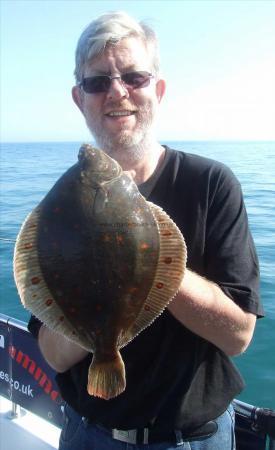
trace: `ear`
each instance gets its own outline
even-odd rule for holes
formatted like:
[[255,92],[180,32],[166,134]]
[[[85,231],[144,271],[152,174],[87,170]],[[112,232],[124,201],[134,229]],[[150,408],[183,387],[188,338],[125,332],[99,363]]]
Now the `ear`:
[[79,86],[74,86],[72,89],[72,97],[75,104],[77,105],[81,112],[83,112],[83,93],[80,88]]
[[159,79],[156,84],[156,93],[159,103],[160,103],[164,95],[166,88],[166,84],[164,80],[163,79]]

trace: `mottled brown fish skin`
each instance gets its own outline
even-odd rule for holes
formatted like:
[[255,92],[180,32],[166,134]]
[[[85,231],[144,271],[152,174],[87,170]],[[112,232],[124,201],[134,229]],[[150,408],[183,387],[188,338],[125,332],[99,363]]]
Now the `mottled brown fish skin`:
[[100,151],[94,151],[89,147],[83,147],[79,155],[79,162],[66,172],[59,180],[41,203],[41,211],[38,232],[38,249],[39,261],[45,282],[67,319],[73,324],[79,334],[84,336],[91,343],[91,350],[95,352],[98,360],[105,361],[117,358],[117,349],[120,337],[134,321],[145,301],[152,284],[158,260],[159,238],[157,227],[149,207],[130,178],[123,173],[116,162]]

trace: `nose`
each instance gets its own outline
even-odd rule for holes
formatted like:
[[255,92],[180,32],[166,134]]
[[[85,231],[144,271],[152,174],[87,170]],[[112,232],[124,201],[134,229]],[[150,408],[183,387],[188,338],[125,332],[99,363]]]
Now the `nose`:
[[124,85],[121,79],[119,77],[117,78],[112,78],[111,82],[110,87],[107,93],[107,97],[110,99],[118,100],[122,98],[127,98],[129,97],[129,93],[127,89]]

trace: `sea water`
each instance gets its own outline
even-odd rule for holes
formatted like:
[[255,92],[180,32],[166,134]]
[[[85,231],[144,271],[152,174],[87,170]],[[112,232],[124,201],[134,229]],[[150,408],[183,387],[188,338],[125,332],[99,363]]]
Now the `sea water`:
[[[229,166],[237,176],[242,186],[251,230],[259,257],[261,273],[261,295],[264,306],[266,318],[258,320],[255,334],[249,349],[242,355],[234,358],[235,363],[241,372],[246,382],[246,388],[239,397],[243,401],[259,406],[275,408],[275,142],[163,142],[173,148],[219,160]],[[1,260],[0,285],[0,312],[24,321],[28,320],[29,314],[20,304],[13,278],[12,263],[15,238],[25,217],[40,201],[63,172],[75,163],[80,143],[44,143],[9,143],[1,145],[0,169],[1,173],[0,182],[1,191],[0,200],[0,256]]]

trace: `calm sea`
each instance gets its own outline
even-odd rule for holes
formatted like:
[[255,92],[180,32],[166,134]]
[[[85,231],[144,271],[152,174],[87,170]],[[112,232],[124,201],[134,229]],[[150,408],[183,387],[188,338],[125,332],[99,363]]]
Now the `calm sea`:
[[[230,166],[239,179],[242,185],[251,228],[258,253],[261,269],[261,295],[267,317],[258,321],[255,335],[251,345],[245,354],[234,359],[246,382],[247,386],[239,398],[244,401],[260,406],[275,408],[275,142],[164,142],[174,148],[220,160]],[[0,242],[1,262],[0,285],[0,312],[22,320],[27,321],[29,315],[21,306],[13,280],[12,263],[14,242],[20,226],[25,217],[41,199],[62,173],[76,161],[79,143],[25,143],[1,144],[1,173]]]

